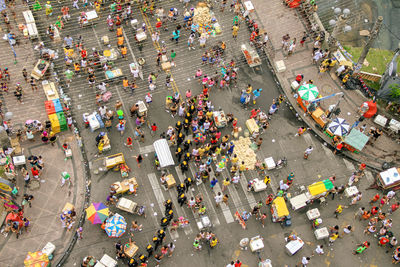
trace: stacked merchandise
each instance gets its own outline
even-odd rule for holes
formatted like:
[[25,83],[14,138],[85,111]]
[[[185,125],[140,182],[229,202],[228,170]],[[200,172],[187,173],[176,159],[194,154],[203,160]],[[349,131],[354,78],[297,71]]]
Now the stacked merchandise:
[[252,143],[249,137],[243,138],[245,137],[241,137],[237,140],[233,141],[235,146],[233,154],[237,155],[239,159],[240,164],[243,160],[245,165],[248,170],[254,170],[257,161],[255,152],[250,146]]
[[46,112],[51,123],[51,128],[54,133],[58,133],[62,131],[66,131],[68,128],[67,123],[61,102],[55,86],[53,82],[43,81],[42,85],[48,101],[45,101],[45,106]]

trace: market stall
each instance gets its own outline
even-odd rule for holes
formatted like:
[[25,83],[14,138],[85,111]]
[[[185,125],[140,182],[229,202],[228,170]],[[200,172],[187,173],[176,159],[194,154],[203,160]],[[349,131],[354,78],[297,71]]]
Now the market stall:
[[249,44],[242,44],[241,46],[241,50],[244,56],[249,67],[253,68],[259,66],[261,67],[262,62],[259,55],[258,54],[254,47]]
[[42,59],[39,59],[36,64],[31,73],[31,77],[32,77],[37,80],[41,79],[43,77],[47,70],[50,64],[50,62]]
[[210,36],[214,36],[221,33],[222,29],[216,18],[214,14],[210,9],[207,4],[203,2],[199,2],[194,9],[193,18],[192,31],[196,31],[201,35],[202,33],[206,33]]
[[312,201],[325,196],[334,188],[333,184],[329,179],[325,179],[327,180],[320,181],[312,184],[307,187],[308,191],[305,193],[310,202],[311,201]]
[[218,128],[222,128],[226,126],[227,124],[227,120],[225,114],[223,110],[219,110],[221,111],[214,111],[213,113],[213,117],[215,124],[216,127]]
[[167,167],[168,166],[175,165],[170,149],[168,143],[166,139],[159,139],[153,143],[154,149],[155,147],[155,152],[158,158],[160,165],[161,168]]
[[104,166],[108,169],[112,169],[116,171],[117,171],[120,169],[120,165],[125,163],[125,161],[123,153],[118,153],[104,158]]
[[330,122],[326,129],[326,132],[331,136],[344,136],[348,134],[350,127],[350,126],[344,119],[340,118],[337,117]]
[[290,198],[290,203],[293,210],[297,210],[302,208],[306,206],[309,200],[309,199],[305,193],[303,193],[294,197]]
[[137,179],[134,177],[133,177],[129,179],[124,179],[124,180],[120,182],[116,182],[112,184],[116,192],[116,194],[123,194],[129,191],[133,191],[132,192],[138,187]]
[[326,127],[325,126],[329,121],[326,115],[324,109],[323,111],[321,107],[317,107],[311,114],[311,116],[318,125],[322,128]]
[[284,221],[287,216],[289,216],[289,212],[284,198],[282,197],[276,197],[273,201],[271,207],[272,222],[280,222]]
[[83,26],[91,25],[99,18],[97,14],[96,10],[91,10],[86,12],[85,11],[86,19],[85,21],[84,19]]
[[389,189],[400,185],[400,168],[392,167],[394,168],[391,168],[379,173],[377,177],[378,179],[378,183],[385,189]]
[[298,252],[304,245],[304,241],[300,238],[298,237],[294,240],[292,240],[285,245],[286,251],[290,256],[292,256]]
[[108,81],[112,81],[117,79],[118,78],[122,77],[123,75],[122,69],[118,68],[115,68],[111,70],[107,70],[105,73],[105,77]]
[[319,92],[316,86],[312,84],[308,84],[304,83],[298,88],[297,95],[297,102],[304,112],[307,112],[308,108],[309,104],[310,106],[310,101],[314,100],[318,97],[319,93]]
[[359,153],[364,147],[367,143],[369,139],[369,137],[357,129],[353,128],[348,135],[344,138],[344,142],[343,143],[345,148],[352,152],[357,153]]

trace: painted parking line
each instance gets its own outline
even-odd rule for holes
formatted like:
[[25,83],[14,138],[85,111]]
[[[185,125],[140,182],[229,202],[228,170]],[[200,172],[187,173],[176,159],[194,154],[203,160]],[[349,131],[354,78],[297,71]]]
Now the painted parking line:
[[[159,207],[161,212],[165,211],[164,210],[164,205],[165,199],[161,189],[158,183],[158,181],[155,173],[149,173],[148,176],[149,180],[151,185]],[[177,231],[175,231],[171,232],[168,228],[168,230],[172,239],[176,239],[179,238],[179,235]],[[153,216],[151,216],[155,218],[157,217]],[[160,215],[163,216],[163,214]]]
[[348,170],[350,170],[352,172],[356,171],[356,170],[353,164],[349,161],[344,158],[343,159],[343,160]]
[[146,153],[154,152],[155,150],[153,145],[149,145],[141,147],[140,146],[139,152],[140,150],[140,154],[148,154]]

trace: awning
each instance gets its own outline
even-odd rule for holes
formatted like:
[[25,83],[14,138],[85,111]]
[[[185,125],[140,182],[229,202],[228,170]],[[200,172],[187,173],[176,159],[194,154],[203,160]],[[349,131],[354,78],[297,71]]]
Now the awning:
[[288,211],[286,203],[283,197],[278,197],[274,199],[273,204],[275,207],[278,217],[282,217],[287,216],[289,215],[289,211]]
[[327,180],[317,182],[312,184],[309,186],[308,187],[309,193],[314,196],[318,195],[333,189],[333,185],[331,181],[329,179],[325,179]]
[[170,149],[168,143],[166,139],[160,139],[156,141],[153,144],[161,168],[173,165],[175,165]]
[[345,143],[349,145],[359,151],[361,151],[369,140],[369,137],[362,133],[357,129],[354,129],[354,127],[346,137],[345,136],[344,143]]

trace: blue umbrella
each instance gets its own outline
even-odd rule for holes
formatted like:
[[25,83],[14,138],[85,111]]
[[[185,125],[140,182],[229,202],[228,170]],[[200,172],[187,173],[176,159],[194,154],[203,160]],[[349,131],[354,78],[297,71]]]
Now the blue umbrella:
[[117,238],[121,236],[125,233],[127,224],[125,218],[120,215],[117,212],[115,215],[111,217],[106,220],[105,230],[108,236],[111,237],[117,237]]
[[336,118],[332,120],[332,121],[328,126],[328,130],[333,134],[339,136],[344,136],[348,134],[350,127],[350,126],[344,119],[340,118]]

